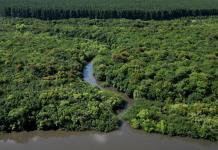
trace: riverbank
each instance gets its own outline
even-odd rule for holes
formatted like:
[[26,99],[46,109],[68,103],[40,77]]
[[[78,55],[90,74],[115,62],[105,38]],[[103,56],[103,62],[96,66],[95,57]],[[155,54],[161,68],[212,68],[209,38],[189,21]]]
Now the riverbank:
[[[64,148],[66,150],[72,150],[72,147],[78,150],[88,150],[92,149],[99,150],[116,150],[120,149],[131,150],[137,148],[137,150],[142,150],[146,149],[151,150],[155,150],[159,149],[164,150],[185,150],[218,150],[218,143],[205,140],[188,138],[176,137],[171,137],[166,135],[154,134],[148,134],[142,131],[133,129],[125,122],[124,122],[119,130],[108,133],[88,132],[90,131],[82,132],[77,132],[55,131],[39,131],[27,132],[13,133],[0,135],[0,149],[7,150],[11,150],[16,148],[16,150],[39,150],[37,149],[46,150],[59,150]],[[89,63],[86,66],[83,72],[84,80],[93,85],[94,86],[99,86],[93,75],[93,64]],[[105,90],[110,90],[109,88]],[[98,87],[102,88],[101,86]]]
[[113,131],[118,129],[120,120],[116,113],[116,109],[122,102],[119,97],[107,93],[84,82],[82,72],[84,65],[95,56],[95,77],[99,80],[108,82],[102,86],[110,85],[138,100],[138,104],[129,109],[127,119],[133,128],[141,129],[146,132],[154,132],[172,135],[187,136],[212,140],[217,140],[217,106],[217,89],[217,66],[218,62],[217,45],[217,21],[216,17],[209,18],[186,18],[168,21],[150,21],[119,19],[76,19],[49,21],[43,21],[34,19],[0,18],[0,70],[0,86],[0,130],[4,132],[39,130],[58,130],[81,131],[91,130],[105,132]]

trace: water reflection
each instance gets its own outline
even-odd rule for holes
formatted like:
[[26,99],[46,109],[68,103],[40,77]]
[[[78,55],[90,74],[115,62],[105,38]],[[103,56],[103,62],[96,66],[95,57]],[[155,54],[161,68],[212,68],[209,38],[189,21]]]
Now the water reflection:
[[101,144],[105,144],[107,141],[107,135],[95,134],[93,134],[93,138],[97,143]]
[[72,134],[77,135],[76,132],[72,132],[58,131],[34,131],[30,132],[18,132],[7,133],[0,135],[0,142],[3,143],[16,143],[18,144],[30,142],[37,142],[38,140],[45,139],[54,138],[59,137],[57,138],[66,137],[70,137]]
[[59,150],[64,148],[64,150],[111,150],[116,150],[121,149],[130,150],[134,149],[141,150],[177,150],[218,150],[218,143],[204,140],[197,140],[189,138],[176,137],[172,137],[156,134],[147,134],[142,131],[131,129],[128,124],[125,123],[120,130],[105,134],[106,133],[86,132],[76,132],[54,131],[47,131],[43,132],[41,131],[27,132],[4,134],[0,136],[0,149],[3,150],[39,150]]

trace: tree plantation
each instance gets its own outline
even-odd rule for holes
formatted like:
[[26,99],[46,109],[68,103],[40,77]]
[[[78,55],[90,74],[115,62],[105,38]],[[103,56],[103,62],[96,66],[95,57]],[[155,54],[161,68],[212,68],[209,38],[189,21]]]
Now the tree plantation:
[[113,9],[120,10],[157,10],[155,9],[163,10],[184,9],[216,9],[218,8],[217,4],[218,4],[217,0],[163,0],[118,0],[66,0],[16,0],[0,0],[1,4],[2,3],[1,7],[12,7],[17,6],[15,7],[43,8],[62,8],[71,9],[69,8],[78,9],[82,9],[82,8],[107,10],[115,10]]
[[121,116],[134,128],[150,132],[172,135],[189,136],[195,138],[202,138],[212,140],[218,140],[218,17],[208,17],[206,18],[186,18],[168,21],[150,21],[119,19],[76,19],[45,21],[34,19],[0,18],[0,88],[0,131],[47,130],[53,129],[72,130],[91,130],[107,132],[117,129],[120,125],[120,119],[115,112],[123,107],[123,100],[118,95],[93,87],[84,81],[82,74],[84,66],[92,60],[94,67],[94,74],[97,79],[104,82],[104,86],[112,86],[133,98],[133,105]]
[[139,19],[148,20],[153,19],[160,20],[167,19],[171,19],[190,16],[207,16],[218,15],[218,0],[118,0],[55,0],[0,0],[0,15],[10,17],[36,18],[47,20],[57,19],[76,18],[86,17],[91,18],[101,18],[105,19],[110,18],[116,18]]

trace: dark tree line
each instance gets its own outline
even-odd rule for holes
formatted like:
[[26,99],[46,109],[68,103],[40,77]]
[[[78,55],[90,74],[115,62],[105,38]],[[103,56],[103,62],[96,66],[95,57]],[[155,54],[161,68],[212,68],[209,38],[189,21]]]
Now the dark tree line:
[[162,10],[153,11],[131,10],[101,10],[79,9],[75,10],[53,9],[46,9],[16,8],[12,8],[8,7],[10,8],[5,8],[4,12],[4,16],[7,17],[11,17],[32,18],[36,18],[46,20],[60,19],[77,18],[96,18],[101,19],[116,18],[137,19],[149,20],[152,19],[158,20],[169,19],[192,16],[209,16],[218,15],[218,9],[198,9],[194,10],[182,9],[172,10],[166,11],[168,10],[160,11]]

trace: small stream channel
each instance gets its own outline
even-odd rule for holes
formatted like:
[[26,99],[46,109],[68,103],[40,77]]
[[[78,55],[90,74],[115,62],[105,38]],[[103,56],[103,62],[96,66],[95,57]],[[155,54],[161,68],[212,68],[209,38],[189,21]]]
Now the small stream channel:
[[[172,137],[164,135],[156,134],[148,134],[142,131],[131,129],[128,124],[124,122],[122,126],[119,130],[109,133],[85,132],[76,132],[54,131],[39,131],[27,132],[13,133],[0,135],[0,150],[135,150],[197,150],[218,150],[218,142],[212,142],[204,140],[198,139],[200,140],[195,139],[178,137]],[[89,63],[85,68],[83,73],[85,81],[94,86],[96,86],[103,90],[111,90],[117,92],[114,88],[102,88],[95,79],[93,75],[93,64]],[[130,103],[132,101],[124,94],[118,92],[124,99]]]

